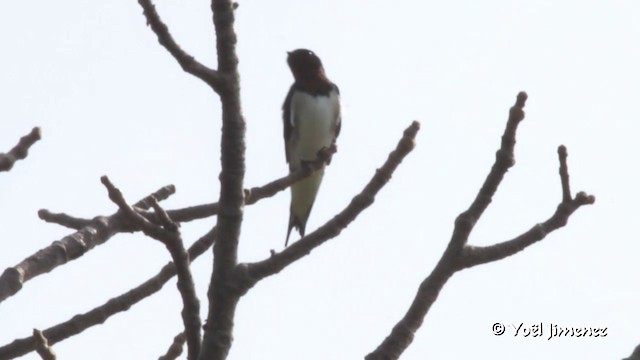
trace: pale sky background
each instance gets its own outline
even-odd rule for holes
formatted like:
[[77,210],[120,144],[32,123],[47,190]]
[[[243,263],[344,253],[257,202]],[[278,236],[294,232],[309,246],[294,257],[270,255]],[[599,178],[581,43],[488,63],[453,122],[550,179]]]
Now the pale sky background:
[[[578,210],[566,226],[512,258],[459,272],[447,283],[403,359],[560,359],[623,359],[640,343],[640,286],[638,282],[638,158],[640,58],[640,1],[625,1],[305,1],[241,1],[236,20],[244,112],[247,122],[246,187],[258,186],[286,174],[280,108],[292,78],[285,61],[286,51],[301,47],[313,49],[323,60],[328,76],[340,86],[345,111],[337,153],[329,167],[308,224],[310,232],[339,212],[373,175],[414,118],[422,123],[416,146],[372,205],[343,233],[292,266],[256,286],[240,301],[230,359],[360,359],[376,347],[405,312],[421,281],[430,273],[448,243],[456,215],[469,206],[492,164],[508,114],[519,90],[528,91],[527,116],[519,128],[515,167],[511,169],[469,242],[484,246],[512,238],[553,214],[561,196],[556,149],[562,143],[568,147],[572,190],[595,194],[597,204]],[[10,173],[0,173],[0,270],[14,264],[72,231],[37,219],[38,208],[89,218],[115,212],[98,177],[107,174],[131,203],[167,184],[175,184],[178,192],[162,205],[171,209],[215,201],[218,195],[220,107],[216,95],[199,80],[183,72],[148,28],[137,1],[50,1],[0,2],[0,151],[7,151],[34,126],[41,126],[43,138]],[[0,345],[30,335],[33,328],[45,329],[100,304],[147,279],[170,259],[162,245],[140,234],[116,236],[79,259],[28,282],[19,293],[0,304]],[[181,328],[180,299],[173,280],[159,293],[99,325],[53,347],[61,359],[152,359],[162,355]],[[282,248],[288,220],[288,191],[246,208],[240,248],[241,261],[257,261]],[[158,10],[181,46],[206,64],[215,65],[214,38],[208,1],[172,1],[157,1]],[[609,328],[607,338],[526,338],[491,334],[494,322]],[[211,258],[207,253],[193,265],[204,319]],[[183,234],[189,245],[215,223],[214,218],[183,225]]]

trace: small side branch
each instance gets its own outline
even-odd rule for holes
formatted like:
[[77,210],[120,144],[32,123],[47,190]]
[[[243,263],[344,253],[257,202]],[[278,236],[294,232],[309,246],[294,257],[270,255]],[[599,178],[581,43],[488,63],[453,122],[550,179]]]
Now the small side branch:
[[178,358],[182,353],[184,344],[186,339],[184,332],[175,336],[171,345],[164,356],[159,357],[159,360],[174,360]]
[[[315,171],[319,170],[325,162],[326,158],[320,157],[314,162],[309,164],[309,166],[302,167],[297,171],[263,185],[244,190],[245,201],[245,205],[252,205],[263,199],[271,197],[279,192],[289,188],[292,184],[302,180],[310,176]],[[205,218],[217,215],[219,211],[219,203],[215,203],[203,204],[179,209],[167,210],[168,216],[174,221],[182,223]],[[142,212],[140,213],[151,222],[159,223],[159,220],[155,212]],[[48,218],[48,221],[55,222],[64,221],[59,219],[53,220]],[[326,152],[329,155],[334,153],[335,149]]]
[[151,0],[138,0],[139,4],[143,8],[143,12],[148,24],[156,35],[160,44],[176,59],[184,71],[200,79],[209,85],[218,93],[223,85],[223,81],[218,72],[200,63],[191,55],[185,52],[176,42],[171,35],[166,24],[162,21]]
[[7,153],[0,153],[0,172],[8,171],[12,168],[16,161],[24,159],[27,157],[29,148],[36,142],[41,139],[41,133],[40,128],[34,127],[30,133],[24,136],[19,140],[18,144]]
[[562,191],[562,200],[553,215],[545,221],[534,226],[529,230],[515,238],[504,242],[489,246],[484,247],[466,246],[462,255],[458,261],[458,267],[465,268],[499,260],[512,255],[543,239],[550,233],[566,225],[571,215],[581,206],[595,204],[595,196],[580,192],[573,198],[570,192],[569,176],[567,162],[567,148],[562,144],[558,149],[560,168],[560,179]]
[[455,227],[452,240],[449,244],[459,249],[467,243],[469,235],[480,217],[489,205],[507,171],[515,164],[514,155],[514,151],[516,140],[516,133],[518,126],[525,117],[524,108],[527,98],[526,92],[521,92],[517,95],[516,104],[510,109],[506,127],[502,137],[501,146],[497,152],[495,161],[477,196],[467,211],[460,214],[456,220]]
[[44,360],[56,360],[56,356],[53,350],[49,345],[48,341],[40,330],[34,328],[33,333],[35,343],[36,351],[40,356]]
[[151,204],[163,225],[162,227],[150,222],[128,205],[120,190],[115,187],[105,175],[100,179],[108,190],[109,197],[146,235],[163,243],[170,253],[177,270],[178,282],[178,288],[183,301],[183,308],[182,315],[188,347],[188,359],[195,360],[200,352],[201,332],[201,322],[199,314],[199,301],[196,294],[193,278],[189,266],[189,256],[184,247],[182,239],[178,230],[178,225],[171,220],[167,214],[152,197]]
[[273,181],[261,187],[254,187],[250,189],[245,189],[245,205],[250,205],[255,203],[260,200],[273,196],[279,192],[290,187],[291,185],[308,177],[316,171],[322,168],[327,161],[337,150],[335,146],[332,146],[312,163],[308,163],[307,166],[300,167],[297,171],[279,179]]
[[572,198],[570,187],[568,168],[567,163],[567,159],[568,155],[566,147],[562,145],[558,147],[558,153],[560,165],[559,172],[561,180],[562,194],[562,202],[571,202]]

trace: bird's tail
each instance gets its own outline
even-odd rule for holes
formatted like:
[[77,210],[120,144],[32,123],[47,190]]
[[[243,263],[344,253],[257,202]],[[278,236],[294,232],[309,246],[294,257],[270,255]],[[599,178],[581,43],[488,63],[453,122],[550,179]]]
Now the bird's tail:
[[304,237],[306,225],[308,219],[321,183],[324,172],[324,169],[320,169],[309,177],[292,185],[291,188],[291,202],[289,223],[285,247],[287,246],[291,230],[295,227],[299,232],[301,237]]
[[306,213],[301,217],[297,216],[292,212],[290,212],[289,226],[285,243],[285,247],[287,247],[291,231],[294,227],[299,231],[300,237],[304,237],[306,229],[306,224],[309,217],[311,211],[312,205],[310,205]]

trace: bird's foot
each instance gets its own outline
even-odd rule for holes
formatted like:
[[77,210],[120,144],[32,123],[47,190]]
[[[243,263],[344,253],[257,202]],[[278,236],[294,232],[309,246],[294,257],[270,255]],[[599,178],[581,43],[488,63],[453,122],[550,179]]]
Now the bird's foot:
[[323,147],[318,151],[317,155],[317,159],[326,163],[327,165],[331,163],[332,155],[336,153],[337,152],[337,148],[336,144],[333,144],[328,147]]

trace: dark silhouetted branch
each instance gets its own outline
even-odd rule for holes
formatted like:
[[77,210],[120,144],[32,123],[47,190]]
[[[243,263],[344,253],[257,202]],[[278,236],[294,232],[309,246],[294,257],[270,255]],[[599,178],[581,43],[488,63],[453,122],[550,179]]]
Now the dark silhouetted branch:
[[243,186],[245,171],[245,137],[246,125],[242,114],[236,45],[237,40],[234,28],[235,15],[233,2],[228,0],[211,0],[211,6],[213,17],[213,23],[216,35],[216,42],[218,73],[225,79],[223,88],[215,89],[219,95],[222,109],[222,124],[220,154],[221,163],[219,209],[217,224],[219,236],[213,248],[213,268],[208,293],[209,306],[202,347],[198,360],[225,359],[231,346],[235,311],[240,295],[234,287],[233,277],[237,263],[239,235],[243,218],[244,196]]
[[148,24],[156,35],[160,44],[176,59],[184,71],[202,80],[218,92],[223,85],[223,81],[218,72],[200,63],[191,55],[185,52],[175,41],[171,35],[166,25],[162,21],[151,0],[138,0],[139,4],[143,8],[143,12]]
[[[319,157],[314,163],[308,163],[308,166],[302,167],[297,171],[275,180],[264,185],[244,190],[245,201],[245,205],[252,205],[263,199],[271,197],[281,191],[285,190],[294,183],[302,180],[310,176],[315,171],[319,170],[326,161],[325,157]],[[219,207],[218,203],[210,203],[183,208],[181,209],[167,210],[168,216],[174,221],[182,223],[214,216],[218,214]],[[155,213],[149,211],[140,213],[151,222],[159,223],[159,220]],[[329,155],[335,153],[335,149],[326,152]]]
[[279,272],[287,266],[307,255],[314,249],[328,240],[335,237],[345,228],[365,209],[372,204],[377,194],[390,179],[395,170],[405,157],[415,147],[415,137],[420,127],[419,123],[414,121],[405,131],[396,148],[389,155],[382,167],[377,170],[373,177],[365,187],[360,194],[356,195],[347,207],[325,224],[288,247],[280,253],[275,253],[269,258],[263,261],[246,265],[246,271],[249,281],[255,283],[261,279]]
[[162,227],[150,222],[128,205],[120,190],[111,183],[106,175],[100,179],[108,190],[109,197],[131,221],[135,224],[147,235],[163,243],[171,255],[176,268],[178,280],[178,289],[183,301],[182,315],[188,347],[188,359],[195,360],[200,352],[201,332],[201,322],[199,312],[200,307],[189,265],[189,256],[184,246],[177,224],[172,221],[166,213],[153,198],[150,199],[151,205],[158,215],[163,225]]
[[[54,344],[70,337],[76,335],[93,326],[101,324],[115,314],[129,310],[135,304],[159,291],[176,273],[175,264],[171,261],[161,269],[158,274],[136,287],[85,313],[76,315],[64,322],[49,328],[43,331],[50,344]],[[33,336],[21,339],[17,339],[7,345],[0,347],[0,359],[12,359],[26,354],[35,350],[35,344]],[[217,232],[215,228],[193,243],[189,250],[189,259],[192,261],[204,253],[214,243]]]
[[164,356],[159,357],[159,360],[174,360],[178,358],[182,354],[183,348],[186,338],[184,333],[180,333],[174,337],[173,341],[171,345]]
[[36,350],[36,351],[40,356],[43,360],[55,360],[56,356],[52,348],[49,346],[48,341],[40,330],[34,329],[33,334]]
[[559,172],[561,180],[562,190],[562,202],[567,203],[571,201],[572,197],[570,187],[569,175],[568,171],[567,160],[568,155],[566,147],[562,145],[558,147],[558,153],[560,165]]
[[64,213],[53,213],[46,209],[40,209],[38,213],[39,218],[46,222],[53,223],[69,228],[78,230],[87,226],[91,226],[93,224],[93,220],[88,219],[84,219],[71,216]]
[[526,232],[511,240],[490,246],[484,247],[467,246],[464,250],[463,255],[458,261],[460,268],[464,268],[495,261],[505,258],[525,249],[526,247],[543,239],[550,233],[566,225],[570,216],[581,206],[593,204],[596,198],[583,192],[579,192],[574,199],[570,192],[570,188],[567,161],[567,151],[565,146],[561,145],[558,149],[559,160],[560,164],[560,173],[562,192],[562,201],[557,207],[556,211],[550,218],[543,222],[536,225]]
[[9,171],[13,166],[17,160],[25,159],[28,154],[29,148],[36,142],[41,139],[41,132],[38,127],[34,127],[30,133],[24,136],[20,139],[18,144],[7,153],[0,153],[0,172]]
[[415,332],[420,328],[426,315],[447,281],[456,272],[465,268],[501,259],[514,254],[542,239],[551,232],[565,225],[571,215],[581,206],[594,203],[595,197],[579,192],[574,199],[570,195],[568,170],[566,162],[566,150],[563,145],[559,148],[560,170],[563,199],[556,211],[548,220],[536,226],[513,240],[487,247],[475,247],[467,244],[469,235],[478,220],[490,203],[501,181],[509,168],[515,164],[514,153],[517,126],[524,117],[523,110],[527,97],[523,91],[518,95],[516,103],[511,109],[500,148],[496,154],[496,159],[476,198],[468,209],[457,217],[451,239],[443,255],[432,272],[420,285],[411,305],[405,315],[393,328],[391,332],[373,352],[366,356],[366,360],[387,360],[398,359],[413,340]]
[[[40,250],[13,267],[7,268],[0,276],[0,302],[13,295],[19,291],[25,282],[37,276],[51,271],[57,267],[78,258],[96,246],[105,242],[115,234],[125,230],[129,225],[127,220],[120,212],[108,217],[97,217],[92,220],[90,226],[83,227],[74,233],[54,242],[49,246]],[[175,188],[171,185],[160,189],[155,193],[144,198],[133,206],[144,209],[150,207],[149,196],[159,199],[165,199],[175,192]]]

